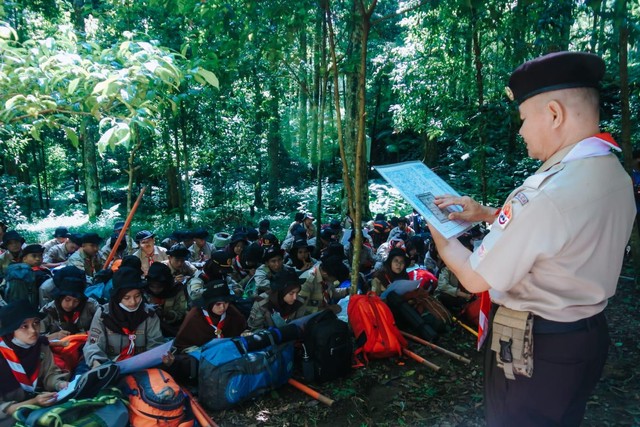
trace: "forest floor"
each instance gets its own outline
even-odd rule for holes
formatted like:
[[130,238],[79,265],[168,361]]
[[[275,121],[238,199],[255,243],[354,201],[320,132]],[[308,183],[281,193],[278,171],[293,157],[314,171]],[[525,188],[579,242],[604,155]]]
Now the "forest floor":
[[[438,373],[409,359],[373,360],[367,367],[355,369],[349,377],[313,387],[318,391],[334,400],[333,406],[329,407],[314,400],[288,384],[270,394],[242,404],[230,410],[211,413],[212,417],[220,427],[243,426],[324,426],[328,427],[349,426],[483,426],[482,369],[482,354],[475,350],[475,337],[457,325],[439,339],[438,345],[473,360],[468,365],[444,356],[411,341],[408,348],[442,367]],[[588,403],[583,426],[640,426],[640,338],[638,331],[640,308],[640,287],[634,285],[633,281],[624,278],[624,271],[616,295],[611,299],[606,310],[612,342],[602,378]]]

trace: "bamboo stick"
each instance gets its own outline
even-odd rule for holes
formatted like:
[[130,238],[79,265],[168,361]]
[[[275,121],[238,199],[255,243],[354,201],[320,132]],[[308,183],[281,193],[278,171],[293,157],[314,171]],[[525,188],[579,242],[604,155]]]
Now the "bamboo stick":
[[478,337],[478,333],[473,329],[472,328],[461,321],[454,317],[453,316],[453,320],[458,324],[468,331],[476,337]]
[[288,382],[291,385],[317,400],[329,406],[331,406],[335,401],[323,395],[298,381],[293,379],[289,379]]
[[119,234],[117,239],[102,269],[107,269],[114,257],[118,247],[124,236],[129,227],[133,217],[141,201],[143,195],[146,189],[146,186],[142,188],[142,189],[131,210],[128,216],[122,229]]
[[189,398],[194,415],[198,422],[202,427],[219,427],[210,417],[199,403],[194,397],[186,388],[182,388],[183,391],[187,396]]
[[471,360],[460,355],[438,346],[430,342],[416,336],[403,331],[401,331],[402,335],[418,343],[425,345],[438,352],[444,354],[464,363],[469,364]]
[[405,348],[403,348],[403,353],[411,358],[416,361],[427,366],[437,372],[441,369],[439,366],[433,363],[428,361],[417,354]]

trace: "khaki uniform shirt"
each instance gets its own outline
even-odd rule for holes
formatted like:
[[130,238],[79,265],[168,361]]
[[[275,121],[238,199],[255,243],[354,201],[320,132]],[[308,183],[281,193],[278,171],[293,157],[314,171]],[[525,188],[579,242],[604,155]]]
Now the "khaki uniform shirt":
[[42,244],[45,253],[53,247],[61,243],[56,239],[58,238],[54,238]]
[[102,269],[106,260],[102,256],[99,252],[93,257],[89,259],[81,247],[75,252],[71,255],[67,261],[67,265],[72,265],[84,271],[87,276],[93,277],[96,272]]
[[132,255],[139,257],[141,260],[143,274],[146,275],[152,262],[159,262],[164,261],[169,259],[166,253],[167,250],[164,247],[154,246],[154,252],[151,259],[144,254],[140,248]]
[[[135,251],[139,249],[139,245],[128,235],[125,235],[124,239],[126,240],[127,246],[125,251],[125,255],[131,255],[135,253]],[[111,252],[111,236],[105,242],[105,243],[100,250],[105,260]]]
[[49,250],[45,251],[43,259],[43,263],[48,264],[59,263],[67,261],[71,255],[66,248],[66,244],[64,242],[63,244],[59,244],[52,246]]
[[206,261],[211,258],[211,254],[216,251],[215,247],[212,243],[206,242],[202,248],[198,247],[195,243],[190,246],[189,250],[191,254],[191,261],[196,262],[202,262]]
[[583,157],[567,162],[560,162],[575,145],[554,154],[537,172],[511,193],[483,243],[470,257],[471,267],[491,285],[490,295],[493,301],[514,310],[529,311],[546,319],[563,322],[571,322],[597,314],[605,308],[607,301],[615,292],[622,264],[625,246],[628,240],[636,213],[631,180],[614,155],[610,154],[593,157]]

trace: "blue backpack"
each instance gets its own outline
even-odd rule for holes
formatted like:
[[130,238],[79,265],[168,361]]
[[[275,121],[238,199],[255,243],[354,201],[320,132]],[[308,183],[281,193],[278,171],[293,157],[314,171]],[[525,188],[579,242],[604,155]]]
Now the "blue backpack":
[[292,375],[294,350],[293,342],[278,345],[272,344],[258,351],[249,352],[240,339],[234,338],[215,339],[204,345],[199,352],[199,400],[207,409],[215,411],[229,408],[236,404],[276,388],[286,383]]

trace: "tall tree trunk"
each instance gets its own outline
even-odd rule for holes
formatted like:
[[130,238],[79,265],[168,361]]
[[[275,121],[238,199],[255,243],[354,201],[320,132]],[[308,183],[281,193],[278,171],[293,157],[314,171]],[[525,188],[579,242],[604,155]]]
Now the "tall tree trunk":
[[32,167],[31,170],[36,172],[34,173],[36,180],[36,186],[38,197],[39,209],[44,209],[44,202],[42,184],[41,186],[40,172],[42,168],[38,161],[37,150],[36,146],[37,142],[34,138],[29,138],[29,145],[32,163]]
[[269,210],[274,211],[278,208],[278,200],[280,181],[280,173],[284,170],[280,163],[281,155],[280,115],[279,112],[280,95],[277,81],[275,76],[270,76],[269,85],[270,98],[268,102],[269,106],[269,119],[267,141],[268,139],[269,175],[268,200]]
[[192,208],[191,197],[190,174],[189,138],[189,133],[187,119],[188,121],[188,115],[183,101],[180,105],[180,126],[182,139],[182,143],[184,166],[183,172],[184,178],[184,201],[187,225],[192,226]]
[[478,155],[478,162],[481,185],[482,204],[487,204],[488,194],[488,183],[486,161],[486,142],[485,127],[483,118],[484,114],[484,90],[482,69],[483,67],[481,56],[481,52],[480,39],[478,27],[478,17],[475,9],[471,7],[471,18],[473,46],[476,88],[477,93],[478,113],[477,117],[478,129],[479,146],[477,151]]
[[253,77],[254,99],[254,108],[255,116],[253,128],[254,136],[254,152],[256,159],[256,173],[254,179],[254,206],[257,208],[264,208],[265,206],[262,194],[262,176],[263,172],[262,163],[261,144],[264,128],[264,123],[267,119],[267,115],[264,104],[265,100],[263,95],[258,72],[254,66]]
[[174,148],[176,159],[176,171],[178,182],[178,195],[179,213],[180,221],[183,222],[185,221],[185,213],[184,192],[185,186],[181,171],[181,152],[179,140],[179,119],[176,115],[171,121],[173,128]]
[[[324,136],[324,117],[327,97],[328,95],[328,81],[327,58],[327,33],[326,22],[323,18],[322,28],[321,26],[322,37],[319,48],[321,49],[319,57],[322,64],[322,71],[323,69],[321,91],[317,94],[320,101],[320,111],[318,116],[314,118],[314,122],[318,123],[318,129],[317,136],[318,140],[316,144],[318,153],[314,155],[317,159],[316,175],[317,195],[317,206],[316,215],[319,224],[322,213],[322,193],[323,165],[322,160],[323,156]],[[316,238],[319,242],[321,227],[316,227]],[[318,72],[317,80],[320,80],[320,73]]]
[[593,14],[593,18],[591,31],[591,35],[590,46],[591,52],[596,52],[597,50],[599,36],[598,29],[598,25],[600,17],[600,11],[602,3],[602,0],[591,0],[587,1],[587,5],[592,9]]
[[[620,91],[621,113],[621,134],[620,143],[623,153],[625,167],[630,174],[634,167],[631,140],[630,90],[629,85],[628,62],[628,50],[629,28],[627,6],[627,0],[617,0],[615,5],[616,9],[616,26],[619,31],[618,36],[619,58]],[[636,286],[640,275],[640,241],[638,238],[638,228],[640,224],[636,221],[634,225],[634,229],[631,236],[631,242],[633,250],[633,262],[635,273]]]
[[309,162],[309,155],[307,135],[308,133],[308,122],[307,109],[309,88],[307,80],[308,80],[307,65],[307,41],[306,28],[303,28],[300,32],[300,47],[299,56],[301,73],[300,74],[300,84],[298,108],[298,118],[299,128],[298,133],[299,155],[304,164]]
[[88,118],[83,121],[81,133],[81,138],[83,142],[82,147],[82,151],[84,168],[84,182],[89,218],[91,222],[95,221],[102,211],[102,205],[99,187],[98,169],[96,160],[97,156],[97,152],[96,145],[93,140],[93,132],[89,120],[92,120]]
[[45,204],[48,211],[50,208],[50,187],[48,179],[48,175],[47,170],[48,170],[47,159],[44,141],[41,141],[38,145],[40,152],[40,157],[42,165],[43,183],[45,200]]
[[[320,95],[321,81],[323,78],[320,73],[321,68],[322,54],[323,49],[326,56],[326,30],[323,34],[323,23],[324,19],[322,10],[318,7],[315,18],[314,35],[313,60],[313,84],[311,100],[311,137],[310,155],[312,167],[319,162],[317,143],[318,144],[319,121],[324,119],[318,114],[318,110],[320,103]],[[322,70],[326,74],[326,66]]]

